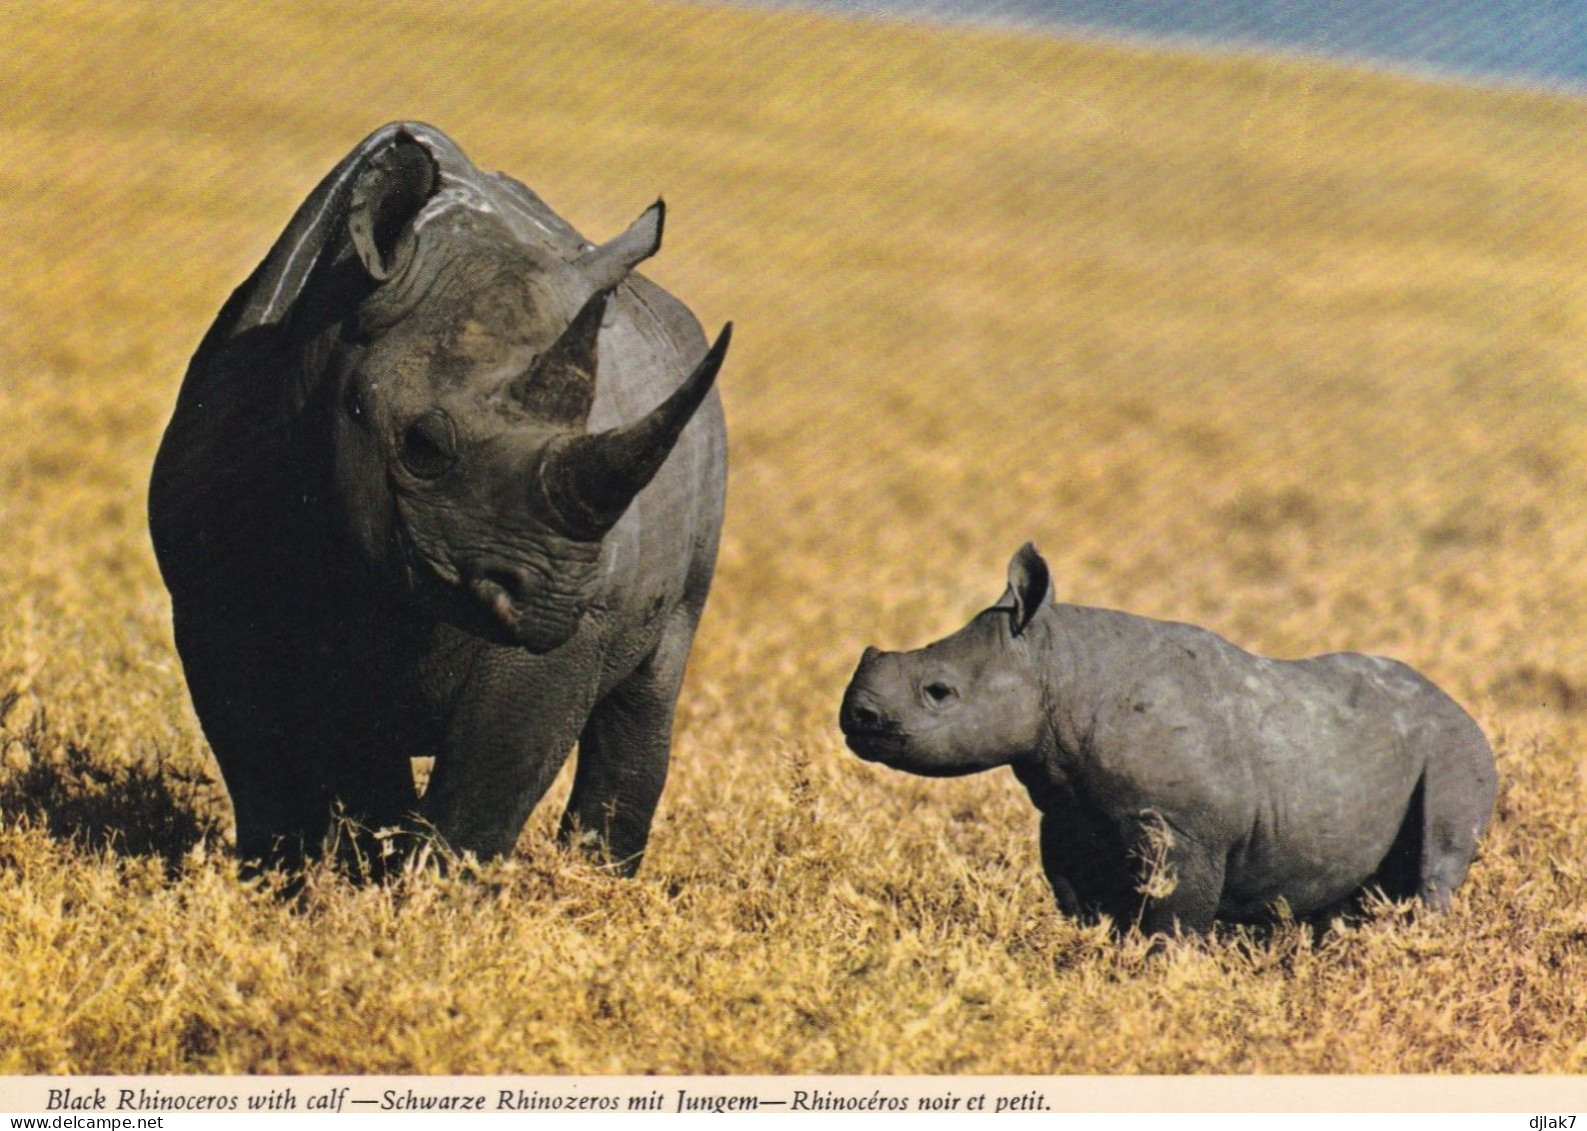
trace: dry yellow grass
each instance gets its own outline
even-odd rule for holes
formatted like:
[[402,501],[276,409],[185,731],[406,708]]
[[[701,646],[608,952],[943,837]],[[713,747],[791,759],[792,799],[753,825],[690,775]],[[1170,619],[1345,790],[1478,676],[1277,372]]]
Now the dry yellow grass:
[[[0,16],[0,204],[6,216],[0,318],[0,930],[0,1072],[1580,1072],[1587,1068],[1586,586],[1587,105],[1565,98],[1434,85],[1337,68],[1166,53],[714,7],[561,1],[463,11],[428,5],[8,5]],[[317,876],[301,910],[237,885],[224,849],[225,805],[184,690],[142,517],[146,471],[191,347],[317,178],[371,127],[407,115],[439,123],[481,163],[518,174],[587,233],[611,234],[660,190],[673,206],[656,275],[714,325],[731,316],[740,329],[723,383],[734,454],[726,545],[681,707],[673,773],[641,879],[615,882],[555,852],[556,794],[533,819],[514,859],[479,876],[363,891]],[[947,632],[997,595],[1002,562],[1027,537],[1039,542],[1064,598],[1200,622],[1272,655],[1355,647],[1405,658],[1465,702],[1495,741],[1503,783],[1495,826],[1450,916],[1420,919],[1391,908],[1315,943],[1300,928],[1173,949],[1162,960],[1056,917],[1036,862],[1034,813],[1007,774],[931,783],[861,765],[844,752],[833,721],[839,694],[862,645],[913,646]]]

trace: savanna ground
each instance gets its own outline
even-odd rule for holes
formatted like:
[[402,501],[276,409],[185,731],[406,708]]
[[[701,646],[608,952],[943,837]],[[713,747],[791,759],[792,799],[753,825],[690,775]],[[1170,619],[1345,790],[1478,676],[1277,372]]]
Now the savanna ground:
[[[1587,104],[1569,98],[1445,85],[1255,57],[1212,57],[730,8],[570,1],[463,9],[425,5],[5,5],[0,11],[0,204],[6,216],[0,313],[0,936],[0,1072],[1577,1073],[1587,1068],[1587,838],[1582,755],[1587,736],[1587,288]],[[681,703],[673,772],[641,878],[615,881],[556,851],[557,791],[535,815],[513,859],[474,875],[361,890],[319,874],[298,906],[237,882],[227,852],[228,806],[185,692],[142,513],[147,470],[189,354],[209,321],[322,173],[372,127],[401,116],[440,124],[484,167],[511,170],[589,235],[613,234],[661,191],[671,203],[666,248],[649,270],[714,326],[731,317],[739,330],[723,381],[733,449],[730,511],[717,582]],[[1351,647],[1406,659],[1464,702],[1496,743],[1502,785],[1495,822],[1452,914],[1436,919],[1385,906],[1318,939],[1301,927],[1171,947],[1164,957],[1058,918],[1037,867],[1034,813],[1008,773],[930,782],[863,765],[844,751],[833,717],[862,646],[911,647],[948,632],[998,595],[1006,556],[1026,538],[1040,544],[1062,598],[1203,623],[1254,649],[1283,657]]]

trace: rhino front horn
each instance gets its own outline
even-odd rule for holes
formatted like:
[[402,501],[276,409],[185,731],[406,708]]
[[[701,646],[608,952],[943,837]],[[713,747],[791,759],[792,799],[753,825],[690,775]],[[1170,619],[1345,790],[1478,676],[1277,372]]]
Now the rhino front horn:
[[731,341],[732,324],[728,323],[691,375],[656,409],[633,423],[596,434],[571,435],[553,442],[540,466],[539,491],[551,519],[568,537],[591,542],[603,536],[621,517],[636,495],[648,484],[666,460],[682,432],[711,389]]

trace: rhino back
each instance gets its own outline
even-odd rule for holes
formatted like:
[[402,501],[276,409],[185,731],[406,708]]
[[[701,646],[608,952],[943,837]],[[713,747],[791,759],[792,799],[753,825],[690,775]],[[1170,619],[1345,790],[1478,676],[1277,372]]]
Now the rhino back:
[[1273,679],[1259,696],[1265,703],[1250,739],[1259,797],[1251,830],[1230,856],[1226,901],[1252,911],[1283,896],[1298,911],[1321,908],[1346,897],[1377,870],[1397,838],[1432,752],[1430,742],[1445,729],[1450,701],[1410,669],[1376,657],[1345,653],[1296,661],[1269,661]]

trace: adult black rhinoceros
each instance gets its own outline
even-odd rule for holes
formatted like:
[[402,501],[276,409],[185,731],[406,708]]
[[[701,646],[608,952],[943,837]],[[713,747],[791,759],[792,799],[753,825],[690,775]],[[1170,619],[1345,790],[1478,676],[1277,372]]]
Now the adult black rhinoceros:
[[[673,297],[630,270],[658,249],[664,213],[659,202],[611,243],[593,247],[519,182],[478,170],[440,130],[398,122],[367,137],[315,188],[259,267],[226,303],[193,357],[152,472],[150,523],[191,694],[234,804],[240,856],[290,866],[321,848],[337,808],[366,828],[399,825],[415,813],[457,850],[505,853],[577,740],[581,755],[561,831],[629,872],[637,867],[666,775],[675,702],[715,564],[725,488],[725,430],[713,382],[727,347],[728,329],[709,351],[695,318]],[[421,804],[412,781],[410,756],[437,759]]]

